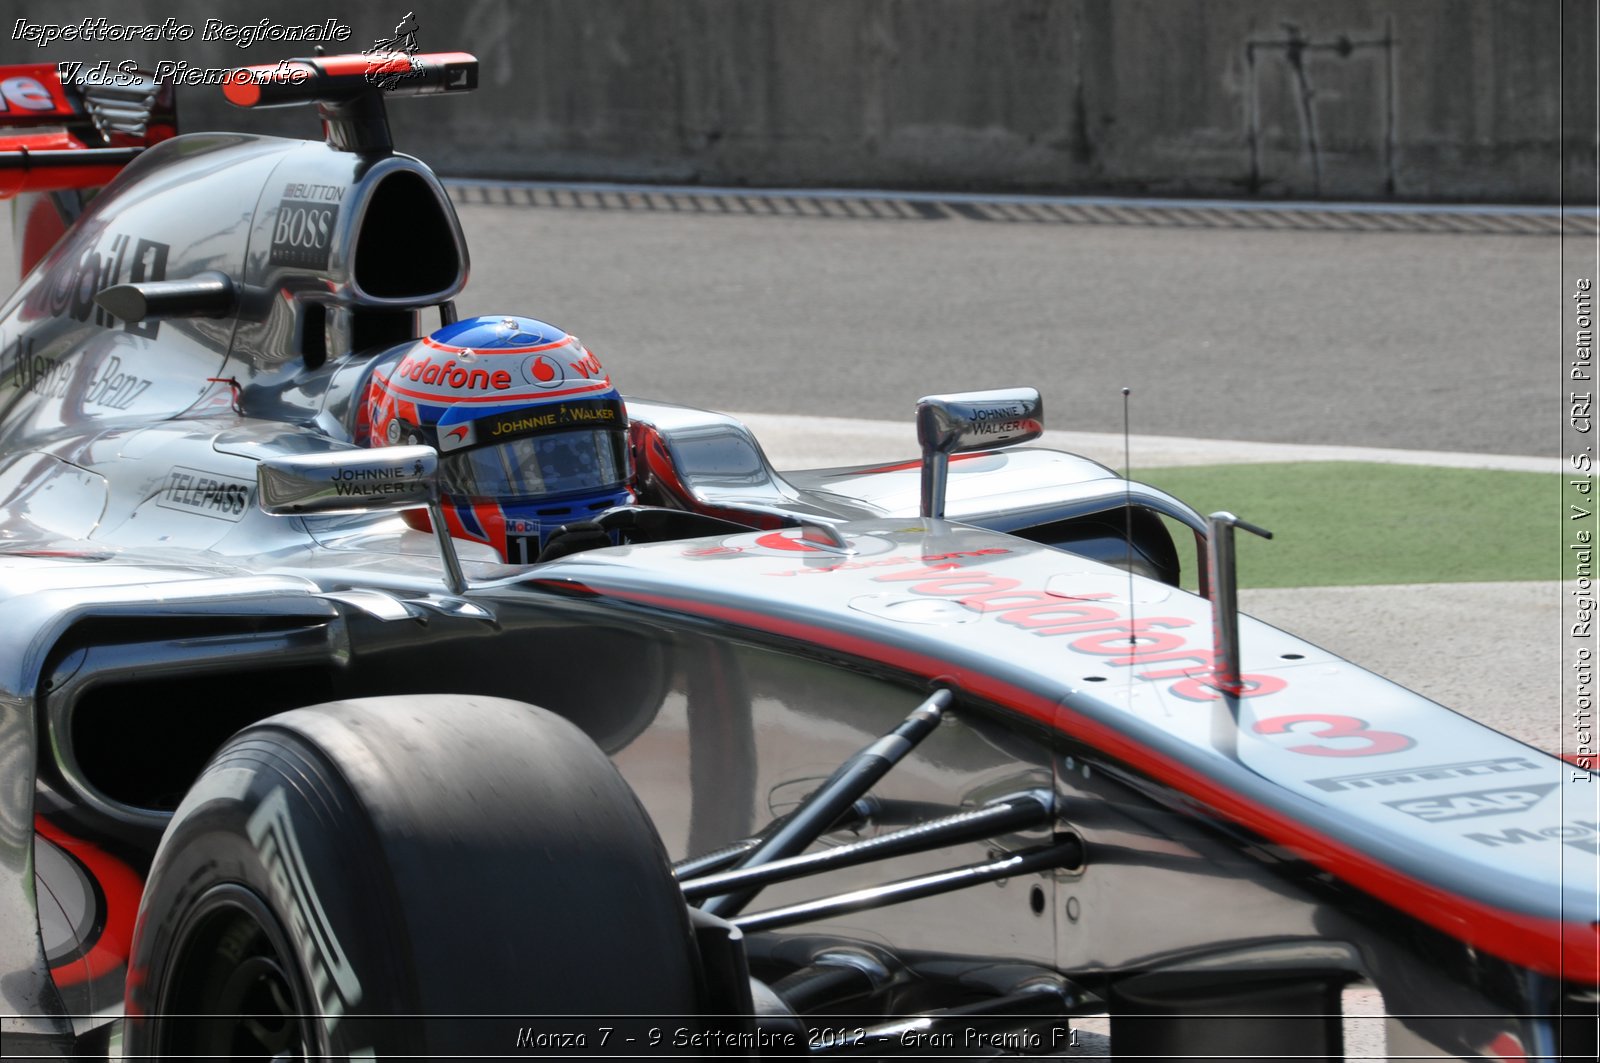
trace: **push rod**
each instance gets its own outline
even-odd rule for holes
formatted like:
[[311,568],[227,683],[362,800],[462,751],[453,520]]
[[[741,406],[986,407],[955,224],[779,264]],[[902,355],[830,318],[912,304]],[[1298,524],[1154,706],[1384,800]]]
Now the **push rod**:
[[813,853],[805,853],[761,865],[714,873],[682,882],[684,897],[690,901],[743,888],[760,888],[776,883],[882,859],[925,851],[1047,823],[1053,817],[1053,802],[1048,794],[1024,794],[869,839]]
[[1049,846],[1025,850],[994,861],[960,867],[842,894],[800,903],[736,918],[731,921],[745,932],[775,929],[865,910],[870,910],[955,891],[992,881],[1059,867],[1074,867],[1081,863],[1083,852],[1082,842],[1074,836]]
[[[792,813],[784,824],[738,864],[739,868],[757,867],[800,853],[830,829],[835,820],[935,729],[954,696],[948,689],[940,689],[924,701],[898,727],[848,759]],[[731,919],[757,895],[757,889],[747,889],[710,898],[701,909],[724,919]]]

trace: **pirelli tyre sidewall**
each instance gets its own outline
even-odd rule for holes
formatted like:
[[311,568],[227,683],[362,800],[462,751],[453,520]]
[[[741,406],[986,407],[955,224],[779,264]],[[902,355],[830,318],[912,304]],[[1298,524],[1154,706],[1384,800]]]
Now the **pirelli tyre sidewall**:
[[221,748],[179,807],[154,860],[135,933],[128,985],[128,1056],[275,1054],[348,1057],[510,1054],[536,1035],[596,1034],[601,1023],[564,1021],[558,1016],[616,1016],[612,1036],[634,1016],[692,1015],[701,992],[686,910],[658,836],[631,791],[599,749],[569,722],[531,706],[493,698],[438,696],[365,699],[295,710],[246,729]]

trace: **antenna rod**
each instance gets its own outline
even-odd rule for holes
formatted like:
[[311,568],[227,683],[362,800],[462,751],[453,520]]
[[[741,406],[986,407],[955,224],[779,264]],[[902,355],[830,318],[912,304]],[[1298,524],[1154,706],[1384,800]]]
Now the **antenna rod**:
[[1129,644],[1133,644],[1136,640],[1134,633],[1137,629],[1131,622],[1135,619],[1133,557],[1131,473],[1130,422],[1130,401],[1131,389],[1124,386],[1121,390],[1123,401],[1125,513],[1125,539],[1127,551],[1128,595],[1130,627]]

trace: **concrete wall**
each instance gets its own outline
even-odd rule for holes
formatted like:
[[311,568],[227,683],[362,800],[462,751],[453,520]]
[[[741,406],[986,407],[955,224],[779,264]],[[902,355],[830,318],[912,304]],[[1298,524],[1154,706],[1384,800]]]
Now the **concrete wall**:
[[[472,99],[400,101],[390,110],[399,145],[458,175],[752,184],[1346,198],[1555,202],[1564,178],[1576,193],[1594,182],[1594,4],[1585,0],[538,0],[411,0],[394,5],[282,0],[226,16],[303,23],[335,17],[353,28],[352,40],[330,51],[356,51],[388,33],[407,8],[415,10],[422,50],[470,49],[483,61],[483,87]],[[12,0],[0,28],[0,58],[14,63],[47,55],[10,37],[17,17],[44,24],[93,12],[123,23],[171,18],[199,27],[222,8],[202,0],[74,4],[68,17],[54,0]],[[227,66],[305,54],[305,45],[261,42],[249,48],[192,40],[187,43],[59,45],[47,58],[184,59],[202,66]],[[189,128],[244,127],[301,133],[315,128],[310,111],[241,116],[221,102],[219,89],[186,89],[179,102]]]

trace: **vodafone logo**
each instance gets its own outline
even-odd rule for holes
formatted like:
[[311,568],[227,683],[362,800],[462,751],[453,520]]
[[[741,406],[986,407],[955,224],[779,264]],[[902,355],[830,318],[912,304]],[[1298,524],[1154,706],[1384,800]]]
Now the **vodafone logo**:
[[798,533],[771,532],[756,539],[756,545],[767,549],[805,553],[817,553],[824,552],[819,546],[805,541],[800,538]]
[[[1109,592],[1088,593],[1072,600],[1024,584],[1023,580],[966,566],[956,561],[942,561],[874,576],[873,582],[893,584],[908,583],[910,595],[953,598],[960,604],[1041,637],[1066,637],[1073,652],[1103,657],[1105,665],[1133,668],[1135,678],[1172,683],[1165,688],[1176,696],[1195,702],[1213,701],[1222,696],[1209,680],[1213,654],[1208,639],[1179,632],[1194,625],[1194,620],[1183,616],[1138,616],[1099,604],[1113,597]],[[1289,685],[1280,677],[1268,674],[1247,674],[1239,697],[1259,697],[1276,693]],[[1319,737],[1371,737],[1379,732],[1361,732],[1354,717],[1282,717],[1290,722],[1343,722],[1346,732],[1323,730]],[[1256,731],[1265,733],[1262,720]]]
[[683,551],[682,557],[690,558],[727,557],[737,556],[743,552],[742,548],[719,545],[692,547]]
[[566,372],[560,362],[541,353],[525,360],[522,367],[522,374],[526,382],[537,388],[548,390],[561,386],[566,380]]
[[49,90],[40,82],[34,78],[17,76],[0,81],[0,111],[53,111],[57,106]]
[[803,557],[808,571],[819,562],[826,562],[826,568],[851,565],[858,558],[887,554],[895,548],[891,541],[870,535],[847,534],[848,549],[841,551],[824,543],[806,539],[801,528],[785,528],[780,530],[736,535],[720,544],[719,553],[740,553],[756,556],[795,558]]
[[436,360],[430,356],[412,354],[405,357],[395,371],[395,378],[432,386],[441,390],[490,392],[508,390],[512,384],[512,378],[507,370],[458,363],[454,358]]

